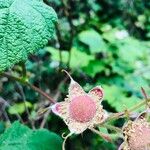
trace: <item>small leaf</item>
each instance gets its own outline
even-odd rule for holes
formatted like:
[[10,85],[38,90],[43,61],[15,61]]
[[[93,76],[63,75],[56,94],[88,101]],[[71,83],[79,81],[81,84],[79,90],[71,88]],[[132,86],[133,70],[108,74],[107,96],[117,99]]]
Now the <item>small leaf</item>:
[[31,108],[32,106],[32,104],[31,103],[26,101],[24,105],[23,101],[22,103],[17,103],[10,107],[9,106],[8,112],[11,114],[21,114],[25,112],[25,104],[27,108]]

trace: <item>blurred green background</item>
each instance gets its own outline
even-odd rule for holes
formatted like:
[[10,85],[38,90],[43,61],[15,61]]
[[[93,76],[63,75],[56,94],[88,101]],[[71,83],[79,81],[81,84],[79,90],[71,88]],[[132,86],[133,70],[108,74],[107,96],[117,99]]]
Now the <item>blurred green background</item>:
[[[109,112],[117,112],[122,111],[134,105],[143,98],[141,91],[141,87],[144,87],[148,93],[150,90],[150,3],[146,0],[44,0],[45,3],[53,7],[58,15],[59,21],[56,27],[56,32],[55,39],[49,42],[45,48],[39,50],[35,55],[31,55],[26,63],[27,74],[31,83],[39,87],[58,101],[62,101],[67,94],[68,90],[69,80],[66,79],[66,75],[60,71],[64,69],[69,71],[74,79],[87,91],[97,85],[102,85],[105,93],[103,104],[104,108]],[[40,109],[50,105],[50,103],[44,98],[36,93],[28,87],[23,86],[13,81],[8,82],[8,78],[1,78],[0,93],[1,97],[8,101],[12,106],[5,110],[8,114],[9,119],[1,113],[0,132],[2,133],[9,120],[14,121],[17,119],[15,115],[17,111],[23,119],[23,120],[27,125],[29,119],[26,113],[23,101],[23,96],[30,111],[30,117],[33,121],[36,128],[44,127],[53,131],[60,135],[64,132],[68,131],[66,126],[60,118],[52,114],[46,116],[47,120],[43,123],[43,116],[37,117],[37,111]],[[104,128],[99,129],[111,133],[114,138],[114,142],[110,143],[106,142],[101,138],[90,131],[86,131],[82,135],[72,136],[67,142],[66,148],[69,150],[115,150],[122,141],[120,138],[116,138],[112,131],[106,131],[106,129]],[[119,119],[110,123],[119,127],[123,125],[124,119]],[[16,65],[13,69],[15,72],[20,73],[21,69],[19,65]]]

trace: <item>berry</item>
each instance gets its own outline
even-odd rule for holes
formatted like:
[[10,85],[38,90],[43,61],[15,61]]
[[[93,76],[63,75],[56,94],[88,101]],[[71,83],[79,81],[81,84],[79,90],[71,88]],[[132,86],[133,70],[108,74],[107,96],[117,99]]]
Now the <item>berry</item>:
[[71,118],[78,122],[84,123],[86,122],[90,122],[88,121],[92,120],[96,113],[96,104],[92,99],[92,98],[87,95],[82,95],[80,96],[74,97],[71,101],[69,107],[69,113]]

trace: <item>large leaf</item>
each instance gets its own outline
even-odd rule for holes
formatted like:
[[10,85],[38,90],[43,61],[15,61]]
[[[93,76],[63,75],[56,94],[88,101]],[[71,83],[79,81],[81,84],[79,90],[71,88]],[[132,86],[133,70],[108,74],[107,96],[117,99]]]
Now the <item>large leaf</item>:
[[62,140],[59,136],[54,133],[44,129],[36,130],[34,131],[25,126],[20,124],[19,122],[15,122],[10,128],[8,128],[0,138],[0,150],[37,150],[61,150]]
[[54,23],[56,22],[57,18],[55,11],[50,7],[44,4],[42,1],[38,0],[0,0],[0,44],[1,42],[0,51],[0,72],[5,70],[6,68],[10,67],[16,63],[26,60],[29,53],[32,53],[38,49],[44,46],[44,45],[49,41],[47,40],[52,38],[54,33]]

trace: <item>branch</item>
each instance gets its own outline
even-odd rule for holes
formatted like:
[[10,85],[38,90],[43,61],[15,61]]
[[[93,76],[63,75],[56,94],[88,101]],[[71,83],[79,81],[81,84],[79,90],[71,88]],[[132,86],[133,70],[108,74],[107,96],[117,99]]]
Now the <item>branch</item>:
[[40,128],[44,128],[45,125],[48,117],[51,111],[51,109],[49,109],[44,115],[44,117],[41,123]]
[[26,78],[27,71],[26,70],[25,62],[21,62],[20,65],[21,63],[22,71],[22,77],[25,78]]
[[[6,100],[1,97],[0,98],[0,103],[1,103],[6,107],[12,107],[12,105],[7,101],[9,100]],[[23,123],[23,121],[21,117],[15,109],[16,113],[15,114],[18,119],[19,120],[21,120],[19,121]]]
[[[106,121],[110,121],[110,120],[122,118],[126,116],[126,111],[122,112],[121,112],[110,115]],[[129,109],[128,112],[129,114],[141,107],[145,105],[146,103],[147,105],[147,100],[144,100],[145,101],[142,101],[137,104]],[[148,99],[149,102],[150,100],[150,99]]]
[[1,73],[0,76],[3,76],[9,78],[10,80],[14,80],[17,81],[22,84],[28,86],[32,89],[40,94],[50,101],[50,102],[54,104],[55,102],[56,104],[55,100],[52,99],[54,98],[52,98],[46,93],[39,88],[29,83],[28,81],[24,80],[21,78],[11,75],[7,73]]
[[58,47],[59,53],[60,65],[61,67],[62,61],[62,55],[61,50],[63,46],[62,37],[59,26],[59,24],[56,24],[56,31],[57,37]]
[[[59,89],[62,85],[63,83],[64,85],[64,81],[65,83],[68,78],[68,76],[64,78],[65,79],[61,81],[56,90],[57,92],[54,97],[56,99],[58,99],[61,93],[60,94],[60,89]],[[41,123],[40,128],[44,128],[46,122],[49,115],[51,111],[51,109],[48,109],[44,116],[44,117]]]
[[18,88],[22,97],[25,110],[28,117],[27,117],[32,128],[33,129],[35,129],[34,123],[31,117],[30,118],[30,113],[28,108],[26,104],[26,100],[25,95],[23,91],[23,89],[21,85],[17,83]]

